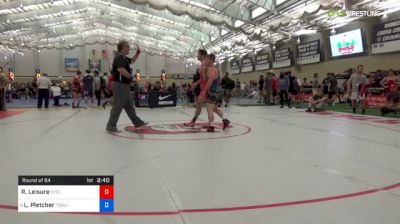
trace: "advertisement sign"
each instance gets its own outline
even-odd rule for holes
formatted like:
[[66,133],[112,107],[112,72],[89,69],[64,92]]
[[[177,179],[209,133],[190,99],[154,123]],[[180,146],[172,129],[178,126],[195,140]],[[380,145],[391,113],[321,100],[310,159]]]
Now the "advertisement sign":
[[168,91],[164,92],[146,92],[148,93],[142,92],[136,92],[135,95],[135,106],[138,107],[175,107],[177,99],[176,92]]
[[361,29],[356,29],[358,30],[354,30],[339,34],[331,36],[330,37],[330,41],[331,47],[332,57],[336,57],[341,56],[355,54],[364,52],[362,37]]
[[320,40],[315,40],[317,41],[314,41],[298,45],[297,48],[297,63],[300,64],[308,64],[320,62]]
[[373,27],[373,36],[374,38],[372,46],[372,54],[384,53],[391,52],[400,51],[400,20],[394,20],[396,21],[385,22],[387,23],[378,24]]
[[365,104],[366,108],[381,108],[385,106],[386,100],[386,96],[382,95],[370,95],[372,96],[367,96],[365,100]]

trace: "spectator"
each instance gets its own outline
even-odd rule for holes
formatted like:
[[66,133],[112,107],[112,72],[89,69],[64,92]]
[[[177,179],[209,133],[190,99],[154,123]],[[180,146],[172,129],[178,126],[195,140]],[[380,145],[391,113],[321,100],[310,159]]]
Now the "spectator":
[[338,87],[338,83],[336,78],[334,74],[335,73],[330,73],[329,76],[329,89],[328,98],[330,102],[333,106],[335,106],[337,98]]
[[241,92],[242,86],[240,81],[238,77],[236,80],[235,87],[235,96],[238,97],[239,97]]
[[313,94],[319,93],[318,92],[318,90],[320,86],[319,81],[319,77],[318,73],[315,73],[313,77],[313,79],[311,83],[313,90]]
[[9,80],[7,76],[3,71],[3,67],[0,66],[0,111],[6,111],[6,98],[5,93],[6,95],[6,87],[8,86],[9,82]]
[[272,104],[275,104],[277,95],[278,95],[277,80],[277,78],[276,78],[274,73],[272,73]]
[[391,69],[388,71],[388,75],[382,79],[380,83],[382,87],[386,88],[385,89],[385,93],[389,93],[393,91],[397,90],[400,83],[400,80],[398,76],[396,76],[395,71]]
[[363,74],[364,66],[362,65],[358,65],[357,68],[356,73],[352,74],[349,79],[347,83],[347,87],[348,95],[350,95],[350,98],[352,103],[353,113],[357,113],[356,112],[357,103],[360,103],[362,106],[362,113],[365,114],[365,106],[364,102],[365,96],[364,88],[365,86],[368,82],[368,80],[365,74]]
[[88,106],[88,102],[90,98],[91,104],[91,106],[94,107],[94,79],[89,70],[86,70],[86,74],[85,75],[82,79],[83,91],[83,98],[84,96],[86,106]]
[[53,83],[51,87],[50,86],[51,93],[53,97],[54,102],[53,106],[60,106],[59,101],[61,94],[61,89],[58,84],[54,83]]
[[264,77],[262,74],[259,78],[258,84],[259,98],[260,96],[258,103],[261,103],[262,101],[263,96],[264,82]]
[[397,114],[397,112],[400,112],[400,93],[398,90],[394,91],[393,91],[387,95],[387,101],[385,105],[381,110],[381,114],[384,115],[388,114],[389,113],[393,113]]
[[264,98],[264,102],[267,104],[272,104],[273,100],[272,101],[273,96],[272,85],[273,81],[273,77],[271,73],[269,72],[267,72],[267,74],[264,80],[264,88],[266,95]]
[[48,77],[47,73],[43,73],[43,76],[37,80],[38,94],[38,107],[39,109],[42,108],[43,99],[45,102],[45,108],[47,109],[49,106],[49,92],[51,85],[51,81]]
[[327,100],[327,98],[325,94],[324,95],[322,89],[318,90],[317,94],[315,94],[309,98],[308,105],[308,109],[305,111],[310,112],[319,112],[324,111],[325,104]]
[[307,78],[303,78],[303,81],[301,86],[303,87],[307,87],[311,86],[310,82],[309,84]]
[[285,107],[284,106],[285,101],[290,109],[291,106],[290,105],[290,99],[288,96],[289,85],[289,81],[286,77],[285,79],[285,75],[281,74],[278,81],[279,93],[281,108]]
[[224,92],[224,96],[223,98],[225,102],[225,107],[228,107],[230,102],[231,94],[232,96],[232,91],[235,87],[235,81],[229,78],[229,73],[227,72],[225,72],[225,74],[222,80],[221,81],[221,86]]
[[97,106],[99,107],[101,104],[101,98],[102,88],[101,83],[102,85],[101,81],[103,79],[99,76],[99,72],[98,71],[94,71],[94,76],[93,80],[94,84],[94,93],[97,100]]
[[72,95],[73,99],[72,104],[72,108],[79,108],[80,101],[81,97],[82,90],[81,83],[81,72],[79,71],[78,70],[72,81]]

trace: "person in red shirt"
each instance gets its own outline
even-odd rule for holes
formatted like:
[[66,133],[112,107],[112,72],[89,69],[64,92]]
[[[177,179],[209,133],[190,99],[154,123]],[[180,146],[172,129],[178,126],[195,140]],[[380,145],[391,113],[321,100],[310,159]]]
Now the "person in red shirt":
[[272,104],[275,104],[275,100],[277,95],[277,80],[274,73],[272,73]]
[[385,89],[385,93],[387,94],[393,91],[397,90],[400,83],[400,80],[398,76],[396,76],[395,71],[391,69],[391,70],[388,71],[388,75],[384,78],[382,79],[380,83]]
[[82,90],[81,81],[81,72],[79,71],[78,70],[72,81],[72,95],[73,99],[72,104],[72,108],[79,108],[79,105],[81,97]]

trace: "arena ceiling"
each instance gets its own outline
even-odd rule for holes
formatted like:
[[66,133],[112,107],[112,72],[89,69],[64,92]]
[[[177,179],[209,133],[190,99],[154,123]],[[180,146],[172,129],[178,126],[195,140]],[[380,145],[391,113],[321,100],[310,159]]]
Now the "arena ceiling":
[[197,49],[205,48],[218,54],[220,60],[237,55],[259,50],[284,40],[339,27],[359,18],[355,17],[329,17],[327,11],[332,10],[348,9],[367,10],[381,10],[382,15],[399,11],[400,7],[400,1],[396,0],[246,0],[0,0],[0,31],[1,51],[23,54],[24,50],[31,49],[39,51],[44,48],[62,48],[69,49],[78,46],[109,42],[113,44],[120,39],[125,39],[139,45],[150,54],[158,54],[181,59],[193,57]]

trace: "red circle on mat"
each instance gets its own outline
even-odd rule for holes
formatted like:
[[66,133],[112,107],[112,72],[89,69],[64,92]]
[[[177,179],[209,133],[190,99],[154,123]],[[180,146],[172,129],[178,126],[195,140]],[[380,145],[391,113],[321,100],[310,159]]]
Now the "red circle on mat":
[[251,132],[251,128],[245,125],[234,123],[231,124],[226,130],[222,130],[222,123],[216,123],[214,133],[207,133],[205,127],[209,123],[197,123],[194,128],[185,127],[183,124],[176,121],[156,121],[158,122],[153,122],[149,125],[140,129],[135,129],[135,127],[131,125],[121,125],[120,128],[123,128],[123,131],[118,133],[109,133],[118,137],[133,139],[148,140],[182,141],[189,140],[203,140],[218,139],[235,137],[247,134]]

